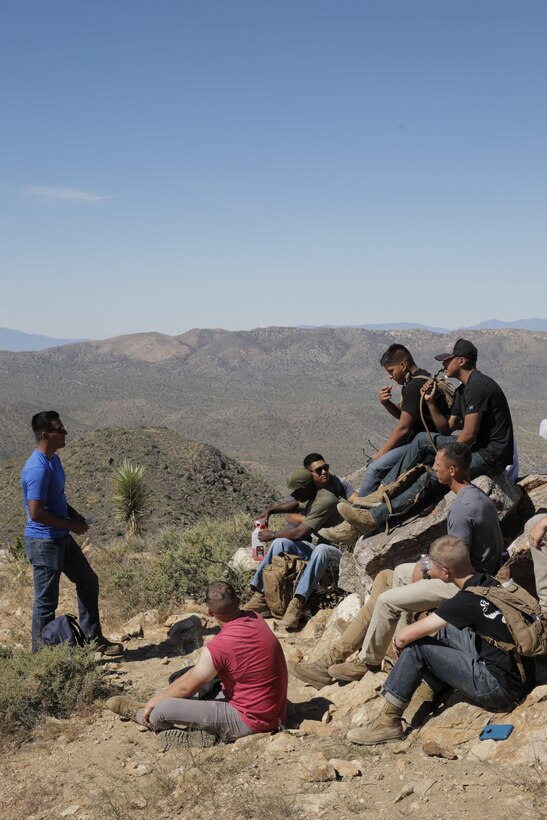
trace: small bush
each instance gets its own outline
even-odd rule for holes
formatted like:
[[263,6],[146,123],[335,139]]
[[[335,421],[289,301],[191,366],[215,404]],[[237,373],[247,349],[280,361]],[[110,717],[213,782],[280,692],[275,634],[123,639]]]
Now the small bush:
[[0,736],[26,736],[47,715],[66,719],[75,709],[108,692],[101,670],[95,662],[92,648],[72,648],[67,643],[52,647],[48,647],[35,654],[22,650],[14,650],[8,658],[3,659],[0,665]]
[[236,550],[242,546],[250,546],[251,518],[242,514],[228,520],[202,519],[198,524],[181,531],[170,528],[160,531],[153,547],[155,554],[134,560],[112,573],[106,583],[131,602],[133,610],[137,606],[147,608],[180,603],[186,598],[201,598],[207,585],[214,580],[227,580],[234,584],[239,593],[246,592],[251,573],[232,569],[228,563]]
[[23,539],[17,536],[14,542],[8,546],[8,552],[13,559],[17,561],[26,561],[26,556]]

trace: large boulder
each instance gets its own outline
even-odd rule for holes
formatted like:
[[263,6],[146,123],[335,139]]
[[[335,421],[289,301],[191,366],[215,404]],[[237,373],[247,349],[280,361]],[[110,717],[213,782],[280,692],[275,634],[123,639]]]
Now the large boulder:
[[[417,560],[422,553],[426,552],[431,542],[442,535],[446,534],[446,519],[448,511],[456,496],[450,491],[433,509],[408,519],[388,534],[384,532],[358,540],[353,553],[344,553],[340,567],[339,586],[346,591],[362,593],[364,589],[370,589],[373,579],[382,569],[393,568],[402,563]],[[505,472],[494,476],[481,476],[472,481],[489,496],[496,505],[501,523],[516,509],[523,495],[523,489],[507,478]]]

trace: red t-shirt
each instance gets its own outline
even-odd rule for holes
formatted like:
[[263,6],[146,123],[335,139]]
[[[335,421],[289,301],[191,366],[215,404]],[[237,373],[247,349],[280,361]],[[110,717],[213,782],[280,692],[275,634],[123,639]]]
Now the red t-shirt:
[[262,617],[255,612],[246,612],[229,623],[207,644],[214,666],[221,681],[225,697],[237,711],[244,722],[257,733],[274,730],[285,721],[288,673],[281,645]]

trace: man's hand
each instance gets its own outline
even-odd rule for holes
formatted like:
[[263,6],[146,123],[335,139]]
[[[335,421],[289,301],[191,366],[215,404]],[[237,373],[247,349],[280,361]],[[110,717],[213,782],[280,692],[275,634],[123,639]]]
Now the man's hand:
[[392,398],[392,386],[383,386],[379,392],[379,399],[381,404],[385,404],[391,402]]
[[89,530],[89,526],[85,522],[84,518],[78,519],[67,519],[67,528],[72,532],[78,535],[82,535]]
[[264,542],[270,542],[276,538],[276,534],[267,529],[259,530],[258,537],[259,541]]
[[538,522],[536,524],[529,533],[528,540],[530,546],[536,549],[541,549],[543,539],[547,531],[547,516],[546,516]]
[[429,379],[421,388],[420,392],[424,399],[428,403],[432,402],[437,394],[437,385],[435,380]]
[[150,728],[154,728],[149,723],[148,719],[154,707],[163,699],[162,695],[156,695],[151,698],[145,705],[142,712],[141,718],[143,723]]

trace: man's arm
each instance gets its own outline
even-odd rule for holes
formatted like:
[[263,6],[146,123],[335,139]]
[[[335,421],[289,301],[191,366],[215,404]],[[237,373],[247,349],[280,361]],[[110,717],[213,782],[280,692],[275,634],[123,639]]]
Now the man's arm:
[[399,410],[398,423],[393,430],[389,437],[384,444],[374,455],[371,459],[372,463],[383,455],[401,444],[413,430],[416,419],[415,416],[405,411]]
[[[32,521],[51,527],[55,527],[61,529],[66,529],[79,535],[84,534],[89,528],[84,519],[80,517],[76,519],[71,517],[67,518],[61,518],[53,514],[45,509],[45,502],[42,500],[28,499],[28,504],[29,516]],[[68,509],[70,516],[70,506]]]
[[261,530],[259,531],[258,536],[259,540],[266,543],[270,542],[277,538],[287,538],[293,540],[302,540],[308,538],[313,531],[311,528],[302,522],[295,527],[284,530],[273,532],[267,529]]
[[400,406],[394,403],[391,398],[391,386],[385,386],[380,389],[379,396],[380,402],[382,405],[393,417],[399,419],[401,412]]
[[267,524],[271,515],[276,514],[281,514],[297,512],[299,507],[298,501],[294,500],[284,501],[271,507],[267,508],[256,516],[254,520],[259,520],[263,521]]
[[438,630],[447,625],[447,622],[434,613],[430,613],[427,617],[401,629],[397,635],[393,638],[393,646],[398,655],[406,646],[422,638],[437,632]]
[[449,435],[456,428],[459,423],[459,416],[450,416],[447,418],[440,410],[435,400],[438,394],[437,384],[432,379],[425,383],[421,389],[421,393],[427,404],[430,416],[438,432],[443,435]]
[[167,698],[190,698],[206,683],[212,680],[216,675],[216,671],[214,667],[211,655],[208,649],[204,648],[196,665],[186,673],[178,678],[161,693],[150,698],[143,709],[142,718],[144,723],[148,723],[148,717],[156,704]]
[[481,412],[476,412],[465,415],[463,429],[457,438],[457,442],[471,446],[475,441],[478,435],[480,427],[481,417]]
[[71,505],[67,503],[67,510],[69,518],[85,522],[85,517],[83,516],[74,509]]

